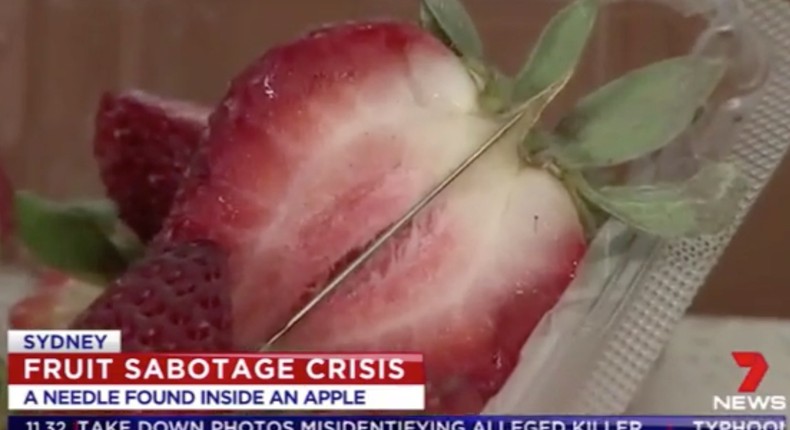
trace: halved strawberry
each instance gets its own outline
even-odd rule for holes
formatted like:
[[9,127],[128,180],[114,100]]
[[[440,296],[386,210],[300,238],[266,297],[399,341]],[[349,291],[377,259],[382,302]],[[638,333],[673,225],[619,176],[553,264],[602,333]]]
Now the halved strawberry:
[[[498,128],[498,122],[478,107],[478,89],[463,63],[434,36],[408,23],[376,22],[334,26],[272,49],[237,78],[211,121],[210,137],[174,207],[159,241],[211,238],[229,249],[236,344],[244,348],[258,348],[327,280],[344,256],[365,245]],[[521,167],[512,141],[502,143],[383,251],[283,342],[282,347],[303,349],[420,351],[426,354],[430,376],[432,410],[475,411],[499,388],[516,361],[519,349],[541,316],[555,304],[571,277],[585,244],[576,209],[562,184],[546,172]]]
[[71,328],[84,329],[122,329],[122,344],[125,351],[159,351],[198,352],[229,351],[233,344],[226,254],[218,247],[207,240],[169,245],[161,248],[152,248],[150,254],[137,262],[123,275],[110,286],[86,309],[74,321]]
[[94,151],[107,192],[119,207],[120,216],[145,242],[160,230],[162,221],[169,211],[173,198],[186,169],[202,139],[207,124],[208,110],[190,103],[166,99],[139,91],[108,93],[103,96],[96,119],[96,131],[94,143]]
[[[226,98],[211,119],[210,137],[178,198],[159,240],[210,238],[231,249],[231,271],[234,277],[234,312],[238,321],[237,340],[246,347],[256,346],[286,320],[309,292],[309,288],[327,277],[342,256],[362,246],[407,209],[427,189],[497,128],[478,107],[476,85],[459,59],[428,32],[408,23],[379,22],[341,25],[314,32],[290,44],[275,47],[235,79]],[[260,303],[271,303],[277,306],[261,314]]]

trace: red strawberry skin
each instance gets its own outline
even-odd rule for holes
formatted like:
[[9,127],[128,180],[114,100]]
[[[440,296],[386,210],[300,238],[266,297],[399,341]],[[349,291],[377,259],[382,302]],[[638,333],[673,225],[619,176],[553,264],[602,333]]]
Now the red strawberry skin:
[[197,241],[151,249],[151,254],[136,263],[117,280],[74,321],[72,329],[122,329],[122,343],[124,350],[132,352],[226,352],[232,349],[233,342],[226,254],[213,243],[206,241]]
[[108,93],[103,96],[96,118],[94,152],[107,193],[118,205],[121,218],[135,231],[142,240],[147,241],[161,229],[162,222],[169,211],[175,194],[187,167],[204,136],[209,111],[203,107],[184,102],[166,99],[139,91]]
[[[433,36],[410,24],[380,22],[333,26],[271,50],[235,79],[224,101],[210,119],[210,134],[175,201],[158,243],[207,238],[229,250],[235,342],[242,349],[257,349],[355,253],[395,220],[497,129],[499,122],[480,111],[476,85],[461,62]],[[476,413],[500,387],[517,362],[519,350],[540,319],[553,307],[570,281],[586,244],[575,208],[563,185],[548,173],[520,165],[514,139],[505,139],[468,171],[380,253],[317,308],[276,346],[285,349],[345,351],[415,351],[425,353],[429,375],[429,407],[432,412]]]

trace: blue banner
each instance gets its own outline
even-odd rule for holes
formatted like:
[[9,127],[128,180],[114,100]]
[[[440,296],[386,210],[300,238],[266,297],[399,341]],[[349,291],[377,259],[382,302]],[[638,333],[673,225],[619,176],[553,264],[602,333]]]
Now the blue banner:
[[204,416],[106,416],[9,416],[9,430],[786,430],[786,417],[778,416],[554,416],[357,416],[224,416],[220,415]]

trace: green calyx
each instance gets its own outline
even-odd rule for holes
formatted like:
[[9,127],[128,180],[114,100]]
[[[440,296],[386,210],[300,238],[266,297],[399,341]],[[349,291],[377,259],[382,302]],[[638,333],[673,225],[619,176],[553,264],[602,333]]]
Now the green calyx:
[[17,239],[24,248],[37,262],[92,283],[105,284],[124,271],[128,264],[140,254],[142,247],[138,240],[122,229],[122,224],[118,219],[114,205],[107,200],[83,201],[64,203],[50,201],[26,191],[20,191],[15,194],[14,205],[14,216],[17,229]]
[[546,169],[561,179],[567,186],[578,207],[583,222],[592,233],[604,218],[614,217],[642,231],[666,237],[687,236],[716,233],[729,226],[747,189],[745,180],[733,165],[716,161],[701,161],[699,172],[684,181],[643,185],[614,184],[596,179],[610,174],[612,170],[657,153],[687,131],[720,83],[726,71],[726,64],[720,60],[696,56],[683,56],[658,62],[626,74],[587,95],[550,131],[536,128],[544,108],[565,88],[577,69],[597,19],[600,7],[598,0],[575,0],[554,16],[543,31],[536,45],[515,77],[510,77],[485,65],[482,44],[473,23],[458,0],[422,0],[422,24],[453,49],[464,62],[479,85],[482,109],[510,122],[514,115],[519,118],[516,128],[520,158],[528,165]]

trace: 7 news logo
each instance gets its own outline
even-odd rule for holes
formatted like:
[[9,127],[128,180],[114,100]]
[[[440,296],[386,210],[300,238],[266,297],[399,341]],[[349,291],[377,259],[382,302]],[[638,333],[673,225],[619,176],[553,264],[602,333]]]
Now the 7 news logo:
[[762,353],[750,351],[738,351],[731,354],[737,366],[748,369],[738,389],[738,395],[713,396],[713,409],[731,411],[786,411],[788,403],[787,397],[783,395],[765,395],[755,394],[770,367]]

